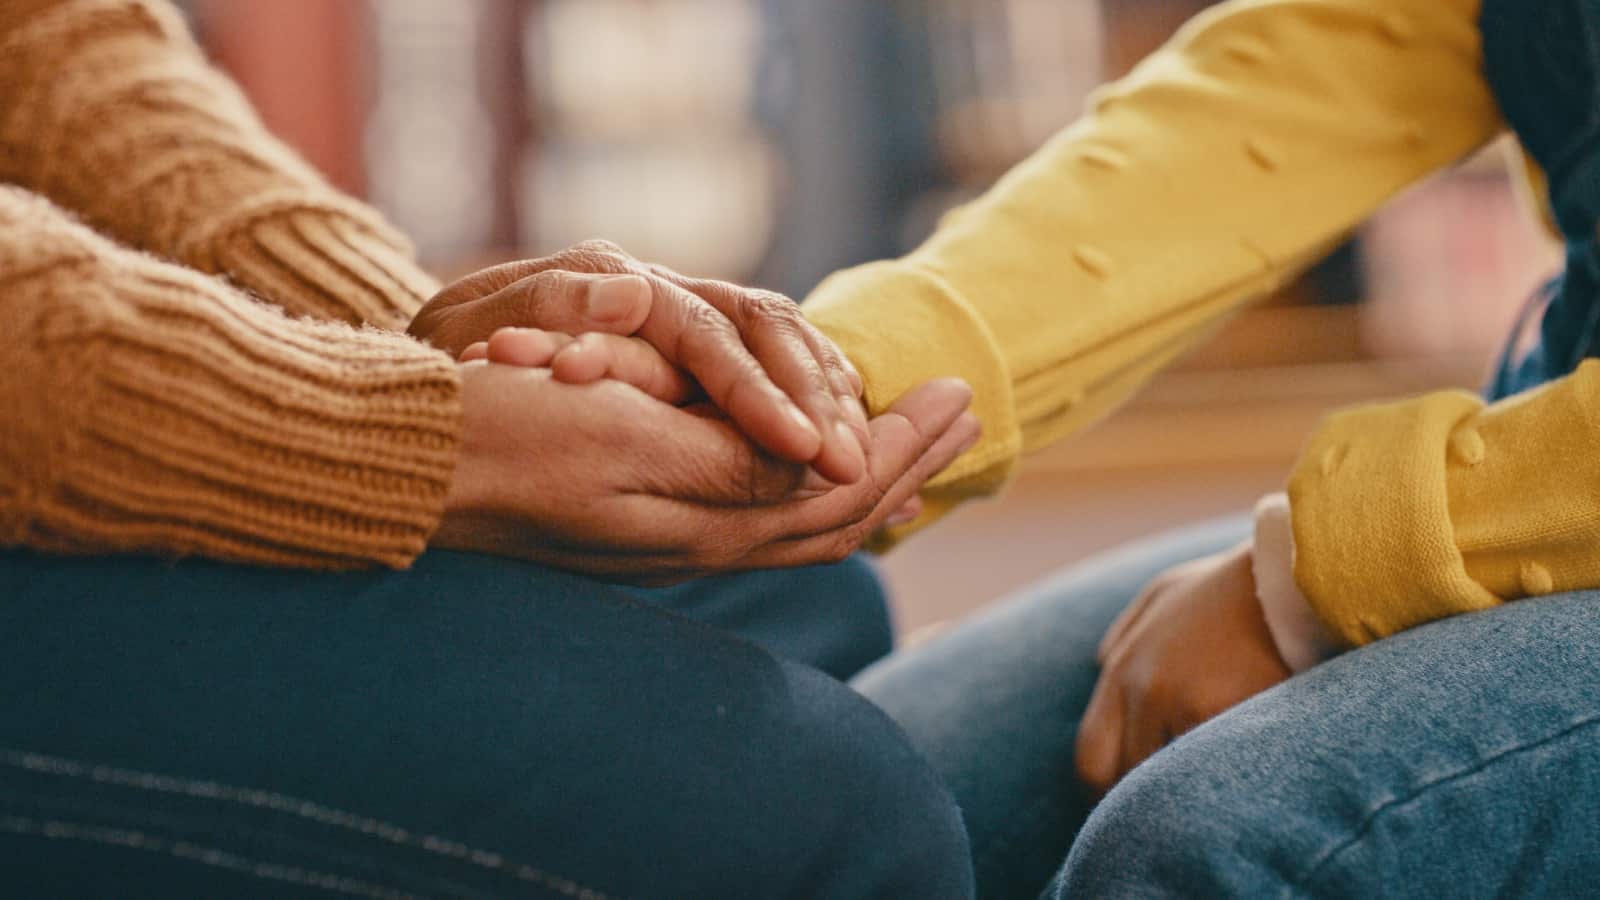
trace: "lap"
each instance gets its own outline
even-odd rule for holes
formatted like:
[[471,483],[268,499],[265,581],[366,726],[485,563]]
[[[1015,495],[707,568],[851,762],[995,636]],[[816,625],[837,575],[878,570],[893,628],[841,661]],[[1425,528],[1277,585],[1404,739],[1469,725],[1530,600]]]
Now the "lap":
[[880,663],[856,678],[855,685],[898,720],[952,788],[968,822],[981,896],[1032,896],[1071,853],[1057,886],[1064,896],[1253,895],[1514,895],[1571,893],[1600,863],[1600,809],[1586,800],[1600,782],[1600,629],[1600,596],[1579,594],[1513,603],[1492,611],[1438,622],[1344,655],[1245,703],[1180,739],[1130,774],[1097,808],[1079,790],[1072,762],[1078,724],[1097,677],[1096,646],[1111,621],[1151,578],[1175,564],[1231,546],[1248,532],[1245,519],[1198,525],[1091,560],[986,611],[939,639]]
[[1337,658],[1247,702],[1183,737],[1130,774],[1088,820],[1060,880],[1061,896],[1251,895],[1570,896],[1587,893],[1600,862],[1600,810],[1591,799],[1600,781],[1600,636],[1600,594],[1572,594],[1516,603],[1423,626]]
[[0,678],[11,686],[0,706],[0,856],[10,884],[120,894],[154,871],[163,894],[276,892],[326,878],[359,892],[570,895],[581,893],[738,895],[764,885],[811,894],[849,895],[864,884],[949,886],[962,878],[947,856],[965,852],[958,821],[935,778],[885,718],[836,681],[716,629],[639,601],[637,594],[549,570],[456,554],[429,554],[412,571],[321,574],[253,569],[197,561],[65,560],[10,554],[0,564]]

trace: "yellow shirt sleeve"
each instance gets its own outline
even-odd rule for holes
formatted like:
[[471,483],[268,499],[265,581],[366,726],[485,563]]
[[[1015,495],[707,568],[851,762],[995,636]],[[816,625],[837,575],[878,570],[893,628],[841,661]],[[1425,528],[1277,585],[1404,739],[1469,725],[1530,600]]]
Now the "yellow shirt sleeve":
[[1234,0],[1198,17],[1128,77],[1098,93],[1089,112],[977,201],[951,214],[927,243],[906,258],[850,269],[822,283],[806,304],[808,315],[845,350],[863,372],[870,409],[880,412],[910,387],[934,376],[957,375],[972,383],[985,437],[928,487],[923,524],[962,499],[1000,488],[1022,453],[1062,437],[1106,413],[1163,365],[1197,342],[1229,312],[1276,287],[1319,256],[1393,194],[1482,146],[1502,125],[1482,70],[1476,0]]
[[1486,407],[1476,395],[1449,391],[1397,403],[1358,408],[1334,415],[1318,430],[1289,482],[1296,544],[1296,578],[1322,619],[1343,641],[1359,645],[1441,617],[1482,609],[1509,600],[1600,585],[1600,520],[1593,487],[1600,482],[1600,460],[1593,451],[1600,424],[1600,361],[1588,361],[1569,376]]

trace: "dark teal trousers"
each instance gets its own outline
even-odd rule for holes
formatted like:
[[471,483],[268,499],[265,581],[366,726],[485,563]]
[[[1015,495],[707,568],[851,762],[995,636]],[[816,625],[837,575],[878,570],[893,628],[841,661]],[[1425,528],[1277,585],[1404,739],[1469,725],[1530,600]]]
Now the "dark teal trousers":
[[713,579],[665,591],[626,590],[526,564],[466,554],[429,553],[411,571],[330,574],[267,570],[197,561],[49,558],[16,553],[0,557],[0,895],[24,897],[448,896],[453,897],[964,897],[971,891],[965,835],[954,802],[894,724],[830,675],[846,676],[889,649],[889,626],[881,589],[865,563]]

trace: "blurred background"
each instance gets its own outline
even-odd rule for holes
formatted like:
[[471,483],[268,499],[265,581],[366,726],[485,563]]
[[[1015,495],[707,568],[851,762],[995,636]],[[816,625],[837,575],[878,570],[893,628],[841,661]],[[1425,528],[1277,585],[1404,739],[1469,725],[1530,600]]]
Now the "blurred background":
[[[944,210],[974,195],[1079,113],[1089,90],[1124,72],[1208,3],[1198,0],[189,0],[184,4],[214,57],[243,83],[269,124],[339,185],[376,203],[416,240],[428,264],[446,277],[511,257],[544,255],[588,237],[606,237],[639,256],[698,274],[763,285],[800,297],[831,270],[913,248]],[[1557,269],[1559,257],[1516,197],[1497,149],[1404,195],[1317,270],[1245,314],[1105,424],[1032,458],[1005,499],[972,505],[884,558],[904,632],[958,616],[1060,566],[1137,536],[1203,517],[1247,510],[1259,495],[1281,486],[1302,439],[1330,407],[1450,385],[1476,387],[1520,303]]]

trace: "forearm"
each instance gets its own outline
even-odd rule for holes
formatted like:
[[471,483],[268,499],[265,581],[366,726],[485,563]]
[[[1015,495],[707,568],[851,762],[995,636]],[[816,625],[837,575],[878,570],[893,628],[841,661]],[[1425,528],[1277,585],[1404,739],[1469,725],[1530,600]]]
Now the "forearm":
[[52,552],[198,555],[263,564],[320,567],[408,564],[437,526],[454,466],[460,418],[456,368],[446,356],[399,335],[289,318],[208,277],[115,246],[38,197],[13,188],[0,188],[0,362],[8,372],[0,387],[0,541]]
[[1271,290],[1320,255],[1392,194],[1478,147],[1500,129],[1496,107],[1482,76],[1474,0],[1237,0],[1199,18],[1125,80],[1102,92],[1094,109],[972,205],[952,213],[926,245],[904,259],[836,275],[814,293],[808,314],[843,347],[862,371],[874,410],[931,374],[958,374],[973,384],[985,431],[981,445],[937,481],[933,489],[954,498],[999,486],[1019,453],[1067,435],[1103,414],[1242,304]]
[[371,209],[339,193],[265,129],[238,89],[203,59],[178,14],[165,0],[29,0],[0,6],[0,179],[40,192],[122,242],[209,273],[225,275],[243,287],[294,314],[400,330],[437,286],[414,262],[410,246]]

